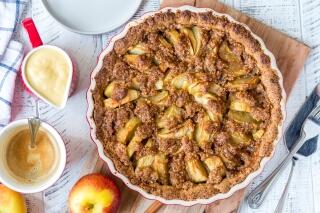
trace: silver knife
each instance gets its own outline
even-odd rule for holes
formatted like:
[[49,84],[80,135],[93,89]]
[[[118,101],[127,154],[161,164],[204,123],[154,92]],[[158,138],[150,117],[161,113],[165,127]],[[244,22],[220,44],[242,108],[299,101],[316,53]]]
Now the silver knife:
[[[296,149],[296,143],[299,139],[303,132],[301,131],[303,123],[308,117],[312,111],[316,106],[320,99],[320,84],[314,90],[306,101],[302,106],[291,123],[287,129],[285,133],[285,137],[284,138],[289,152],[294,151],[291,149]],[[267,177],[267,179],[257,186],[248,196],[248,203],[251,208],[256,208],[260,207],[272,185],[280,174],[280,172],[275,172],[275,170],[272,174]],[[308,156],[315,152],[317,147],[317,136],[304,142],[303,147],[299,148],[298,153],[303,155]],[[287,162],[283,162],[281,165],[284,167]],[[279,167],[276,169],[279,171]]]

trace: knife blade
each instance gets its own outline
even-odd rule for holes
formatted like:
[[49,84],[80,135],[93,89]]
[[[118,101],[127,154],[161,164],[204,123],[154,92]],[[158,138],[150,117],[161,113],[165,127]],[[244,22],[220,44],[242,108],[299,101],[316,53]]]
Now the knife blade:
[[[317,105],[320,99],[320,84],[318,84],[310,95],[305,102],[301,107],[288,127],[286,131],[284,139],[285,139],[285,143],[289,151],[290,150],[294,144],[298,139],[300,136],[302,125],[303,123],[310,113]],[[308,156],[314,153],[317,149],[317,144],[318,136],[316,136],[306,141],[304,145],[299,149],[298,154],[305,156]]]

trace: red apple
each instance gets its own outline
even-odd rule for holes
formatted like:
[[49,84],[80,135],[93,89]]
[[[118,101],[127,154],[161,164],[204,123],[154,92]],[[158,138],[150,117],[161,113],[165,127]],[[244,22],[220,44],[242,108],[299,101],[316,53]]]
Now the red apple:
[[114,181],[107,177],[101,174],[91,174],[84,176],[78,180],[71,190],[68,203],[70,211],[73,213],[84,213],[88,212],[103,213],[116,212],[119,206],[120,202],[120,192]]
[[22,195],[19,193],[10,189],[2,184],[0,184],[0,212],[7,213],[25,213],[27,212],[26,205],[25,201]]

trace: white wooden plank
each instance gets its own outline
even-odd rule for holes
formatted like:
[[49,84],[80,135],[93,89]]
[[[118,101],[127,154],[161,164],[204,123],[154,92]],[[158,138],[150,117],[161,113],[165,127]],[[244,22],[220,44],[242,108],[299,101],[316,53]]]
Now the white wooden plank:
[[306,85],[308,92],[311,92],[316,84],[320,82],[320,37],[320,1],[300,1],[300,8],[302,16],[301,21],[302,30],[301,31],[303,39],[312,49],[309,59],[306,64],[306,75],[307,73]]
[[320,160],[319,147],[317,151],[311,158],[312,165],[311,172],[311,176],[312,182],[311,182],[313,190],[313,196],[314,202],[313,200],[314,206],[313,208],[315,213],[320,213],[320,171]]
[[279,1],[275,0],[270,1],[258,0],[253,1],[249,0],[235,0],[234,3],[234,7],[247,14],[250,16],[262,21],[264,23],[286,33],[290,35],[295,38],[300,38],[299,9],[298,5],[299,5],[297,0],[283,0]]
[[[46,13],[37,0],[33,0],[32,13],[41,35],[45,43],[56,44],[66,49],[77,61],[80,73],[79,86],[75,95],[70,98],[67,108],[59,112],[41,103],[42,117],[57,128],[62,134],[68,145],[70,152],[68,159],[73,176],[66,182],[58,182],[58,187],[66,183],[63,193],[54,193],[46,196],[46,212],[61,212],[65,207],[67,193],[73,183],[79,177],[81,165],[93,159],[86,157],[79,159],[72,153],[77,152],[84,156],[92,156],[94,146],[90,141],[85,115],[86,105],[84,97],[88,85],[89,74],[96,61],[97,56],[102,46],[105,47],[112,33],[101,36],[85,36],[72,33],[65,30],[60,26]],[[288,115],[287,123],[290,121],[306,96],[320,79],[320,39],[319,35],[320,29],[320,1],[276,0],[265,1],[261,0],[252,1],[248,0],[222,0],[226,4],[234,6],[238,9],[294,37],[304,41],[313,48],[309,59],[306,64],[304,72],[300,77],[288,101],[287,107]],[[289,192],[285,212],[320,212],[320,156],[318,151],[312,157],[298,162]],[[24,92],[19,79],[18,79],[13,113],[14,119],[26,117],[33,113],[34,102],[32,97]],[[286,180],[286,174],[284,174],[272,190],[265,203],[261,209],[253,212],[270,212],[274,209]],[[268,164],[263,174],[254,181],[251,188],[265,177],[277,163],[285,152],[284,144],[279,144],[275,156]],[[142,8],[135,17],[139,16],[146,10],[154,10],[160,7],[156,0],[144,0]],[[25,43],[29,47],[27,40],[21,29],[15,38]],[[34,202],[42,198],[42,194],[38,194],[30,201]],[[240,212],[252,212],[245,204]],[[42,212],[41,209],[34,210],[30,212]],[[26,14],[31,14],[30,5]],[[145,209],[145,205],[138,208]],[[63,199],[65,202],[56,202]],[[192,208],[188,210],[196,210]]]

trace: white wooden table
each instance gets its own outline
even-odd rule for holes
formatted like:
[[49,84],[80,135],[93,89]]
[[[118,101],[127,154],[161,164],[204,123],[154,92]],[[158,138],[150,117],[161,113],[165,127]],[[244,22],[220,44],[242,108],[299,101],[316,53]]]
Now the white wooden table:
[[[64,174],[54,186],[42,193],[27,196],[28,208],[30,212],[67,212],[66,203],[69,190],[75,182],[82,174],[90,172],[96,161],[96,153],[95,146],[91,141],[89,134],[89,127],[86,120],[86,93],[89,83],[89,76],[96,62],[97,57],[100,52],[107,44],[110,34],[95,36],[80,35],[65,30],[50,17],[43,8],[39,0],[31,0],[22,17],[32,16],[37,26],[44,43],[58,45],[69,52],[78,65],[79,79],[78,87],[75,93],[69,100],[65,109],[58,111],[40,102],[40,110],[41,118],[55,127],[62,135],[66,143],[68,159]],[[294,88],[287,105],[287,117],[286,124],[290,121],[306,97],[320,79],[320,0],[237,0],[224,0],[225,3],[278,29],[307,44],[312,47],[312,51],[301,75]],[[285,212],[307,212],[315,212],[320,213],[320,149],[314,155],[308,158],[301,157],[296,166],[285,207]],[[34,113],[34,98],[25,92],[18,78],[14,102],[13,119],[28,117]],[[288,169],[271,191],[264,204],[259,210],[251,210],[245,202],[241,208],[241,212],[273,212],[287,178]],[[250,189],[264,178],[277,163],[285,152],[284,144],[280,143],[274,158],[267,165],[264,172],[251,184]],[[158,0],[144,0],[141,9],[136,16],[140,15],[144,10],[156,10],[159,6]],[[20,27],[14,38],[25,43],[26,51],[30,49],[28,39]]]

